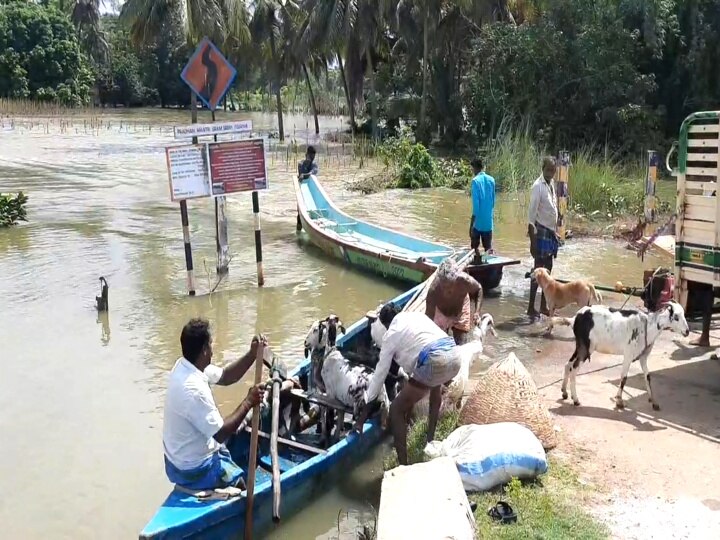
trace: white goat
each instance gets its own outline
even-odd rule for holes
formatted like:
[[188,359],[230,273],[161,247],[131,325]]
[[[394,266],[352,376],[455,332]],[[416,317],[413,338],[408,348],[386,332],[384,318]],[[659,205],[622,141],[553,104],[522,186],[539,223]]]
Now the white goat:
[[[316,384],[326,395],[353,409],[353,414],[356,418],[364,405],[364,396],[373,373],[372,369],[363,365],[351,363],[335,347],[338,326],[344,334],[345,328],[336,316],[332,315],[322,321],[316,321],[311,328],[305,341],[305,349],[310,352]],[[382,420],[385,424],[390,404],[384,385],[378,398],[380,403]]]
[[660,409],[652,394],[647,362],[648,357],[659,334],[665,329],[688,336],[689,330],[682,306],[671,301],[659,311],[647,313],[635,310],[620,310],[598,305],[581,308],[573,319],[568,319],[567,323],[572,325],[576,343],[575,351],[565,366],[564,376],[561,390],[563,399],[567,399],[567,384],[569,379],[571,394],[575,406],[580,404],[576,391],[576,374],[579,367],[584,361],[589,360],[592,353],[596,351],[601,353],[623,355],[624,359],[621,380],[615,400],[618,409],[625,408],[622,395],[630,365],[639,360],[644,375],[649,401],[655,411]]

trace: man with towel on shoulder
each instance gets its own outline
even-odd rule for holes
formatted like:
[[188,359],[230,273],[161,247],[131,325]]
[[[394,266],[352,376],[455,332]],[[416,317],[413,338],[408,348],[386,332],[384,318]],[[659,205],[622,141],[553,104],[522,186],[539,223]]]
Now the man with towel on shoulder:
[[[536,180],[531,188],[528,221],[528,235],[530,239],[530,251],[534,261],[533,270],[542,267],[547,269],[550,274],[553,267],[553,259],[556,258],[559,246],[559,240],[556,231],[559,218],[554,180],[557,168],[555,159],[551,157],[545,157],[542,166],[542,174]],[[535,302],[538,285],[537,281],[531,281],[529,304],[527,313],[531,317],[537,316]],[[549,315],[544,295],[541,295],[541,314]]]
[[385,382],[393,361],[409,375],[409,380],[391,403],[390,412],[390,424],[400,465],[407,465],[407,425],[415,404],[429,394],[430,399],[427,440],[431,441],[434,436],[442,399],[442,386],[457,375],[461,366],[461,360],[455,341],[422,312],[402,312],[394,303],[387,303],[382,308],[376,320],[372,323],[371,332],[374,341],[380,348],[380,357],[364,398],[365,404],[354,428],[361,433],[365,421]]

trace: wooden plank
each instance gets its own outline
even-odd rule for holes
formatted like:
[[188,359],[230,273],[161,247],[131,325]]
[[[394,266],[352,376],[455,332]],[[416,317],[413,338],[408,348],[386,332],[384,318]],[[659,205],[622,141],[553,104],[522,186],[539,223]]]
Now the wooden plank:
[[716,205],[716,201],[714,197],[710,196],[690,195],[686,195],[685,201],[685,205],[700,206],[714,209]]
[[687,159],[688,163],[711,162],[714,166],[717,161],[718,157],[718,153],[687,153]]
[[689,133],[716,133],[720,132],[720,125],[716,123],[711,124],[699,125],[691,125],[688,130]]
[[715,166],[714,167],[715,163],[713,163],[713,167],[688,167],[686,171],[686,176],[707,176],[716,178],[718,174],[718,170]]
[[[684,211],[685,219],[690,220],[702,221],[714,223],[716,219],[716,208],[686,203]],[[686,225],[687,227],[687,220]]]
[[[713,245],[714,241],[714,223],[691,221],[685,220],[681,236],[678,241],[704,245]],[[700,224],[709,225],[710,227],[705,228],[700,226]]]
[[718,148],[718,139],[713,138],[711,139],[688,139],[688,148]]
[[[278,443],[301,450],[311,453],[322,455],[327,454],[327,451],[325,450],[287,439],[278,436]],[[259,436],[265,439],[270,439],[270,435],[264,432],[259,430],[258,433]],[[245,431],[249,433],[252,431],[250,427],[246,427]]]
[[695,281],[695,282],[711,284],[716,287],[720,287],[720,280],[715,279],[713,271],[705,271],[692,268],[682,267],[680,271],[680,276],[681,280]]
[[691,179],[687,179],[685,183],[685,191],[693,191],[702,192],[703,196],[710,196],[717,191],[717,182],[709,182],[695,181]]
[[435,540],[440,539],[473,540],[475,536],[475,520],[456,465],[450,457],[444,456],[425,463],[398,467],[385,473],[382,482],[380,505],[378,519],[377,540]]

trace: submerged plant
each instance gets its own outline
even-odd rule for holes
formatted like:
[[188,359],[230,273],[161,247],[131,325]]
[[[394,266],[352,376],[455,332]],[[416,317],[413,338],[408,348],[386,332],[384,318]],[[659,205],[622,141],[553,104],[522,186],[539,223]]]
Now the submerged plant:
[[0,194],[0,227],[5,227],[14,225],[19,221],[27,221],[27,215],[25,206],[29,198],[21,192],[14,195],[12,194]]

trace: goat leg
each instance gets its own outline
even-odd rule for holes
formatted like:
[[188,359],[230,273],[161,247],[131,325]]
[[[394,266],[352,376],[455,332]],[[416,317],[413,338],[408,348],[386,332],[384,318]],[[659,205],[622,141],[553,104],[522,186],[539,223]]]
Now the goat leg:
[[568,382],[571,369],[572,371],[572,363],[577,354],[578,353],[574,353],[570,360],[565,364],[563,381],[561,386],[562,398],[564,400],[568,398],[567,389]]
[[625,385],[627,381],[627,377],[629,370],[631,364],[633,360],[633,355],[626,353],[624,359],[622,370],[621,378],[617,393],[614,399],[616,408],[620,410],[624,409],[624,403],[622,395]]
[[642,355],[640,359],[639,359],[641,367],[643,371],[646,387],[648,394],[648,401],[652,404],[653,410],[657,411],[660,410],[660,406],[654,399],[651,387],[650,376],[647,363],[648,355]]

